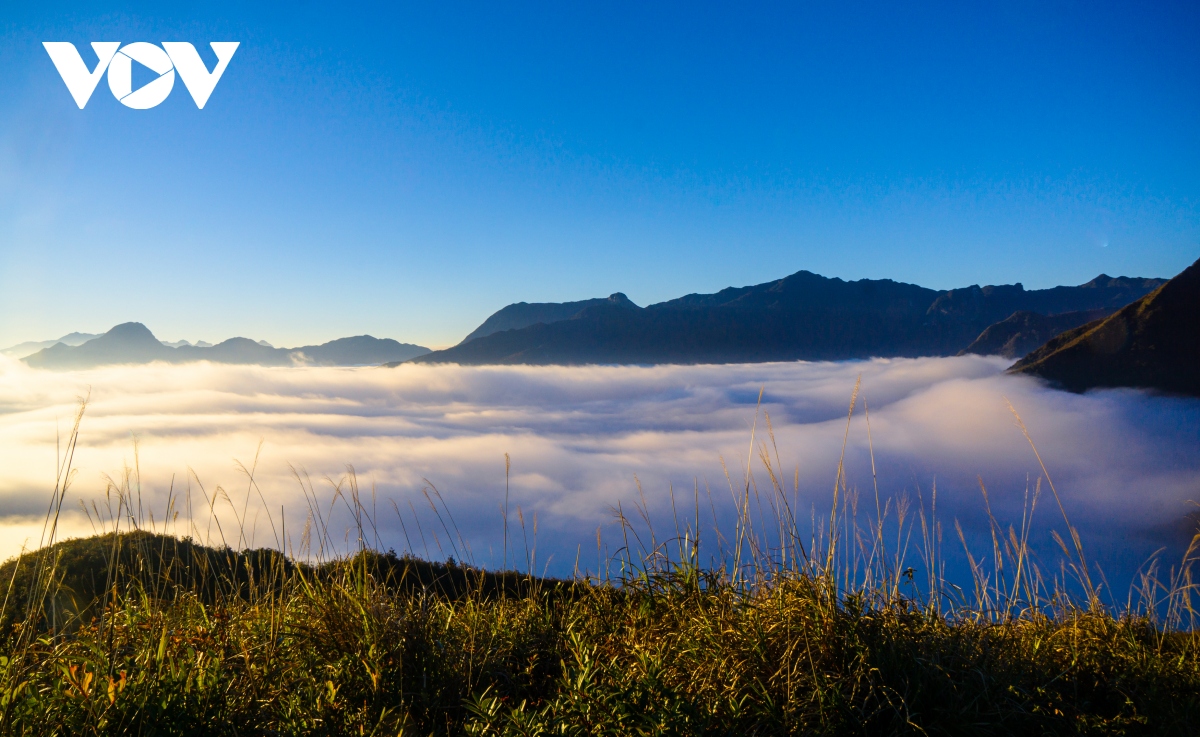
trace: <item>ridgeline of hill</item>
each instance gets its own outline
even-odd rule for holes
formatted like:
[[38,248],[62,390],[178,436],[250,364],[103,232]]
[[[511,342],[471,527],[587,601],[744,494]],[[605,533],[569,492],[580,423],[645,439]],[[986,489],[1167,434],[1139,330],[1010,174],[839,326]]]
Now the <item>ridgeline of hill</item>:
[[1151,293],[1111,315],[1058,335],[1010,368],[1010,372],[1036,375],[1064,388],[1077,392],[1096,387],[1138,387],[1200,397],[1200,264],[1199,260],[1178,275]]
[[494,314],[460,344],[411,359],[416,362],[473,364],[706,363],[806,360],[832,360],[886,356],[955,355],[972,344],[986,328],[1024,310],[1046,316],[1087,311],[1111,313],[1163,284],[1164,280],[1100,276],[1080,286],[1026,291],[1021,284],[963,288],[943,292],[889,280],[842,281],[802,271],[782,279],[750,287],[728,288],[714,294],[694,294],[641,308],[619,293],[607,298],[560,304],[513,304]]
[[616,293],[605,299],[601,298],[561,303],[530,303],[522,302],[508,305],[490,316],[478,327],[464,338],[460,343],[466,343],[478,338],[502,331],[519,329],[540,323],[550,323],[569,319],[585,309],[607,303],[620,304],[630,302],[624,294]]
[[[115,586],[122,595],[133,588],[157,601],[168,602],[190,595],[210,606],[234,599],[246,601],[283,590],[297,581],[327,579],[347,562],[342,559],[315,563],[297,562],[270,548],[234,551],[227,547],[210,547],[191,540],[141,531],[64,540],[49,547],[13,558],[0,565],[0,586],[4,587],[5,610],[0,613],[0,637],[31,610],[30,594],[48,585],[39,572],[52,565],[52,584],[47,594],[56,627],[72,628],[95,618]],[[425,593],[456,599],[471,593],[489,597],[527,594],[531,585],[546,589],[560,588],[566,584],[555,579],[534,577],[514,572],[488,572],[452,561],[440,563],[366,549],[356,556],[353,562],[378,581],[398,592]]]
[[69,345],[60,342],[21,359],[30,367],[52,369],[80,369],[112,364],[140,364],[152,362],[183,363],[206,361],[217,363],[271,366],[313,365],[318,366],[352,366],[373,365],[406,360],[429,352],[428,348],[365,335],[338,339],[327,343],[296,348],[277,348],[245,338],[233,338],[211,346],[183,345],[172,347],[161,342],[141,323],[132,322],[118,325],[104,334],[77,345]]
[[0,350],[0,354],[20,359],[61,342],[70,346],[78,346],[99,336],[95,334],[73,332],[54,340],[38,341],[28,341]]

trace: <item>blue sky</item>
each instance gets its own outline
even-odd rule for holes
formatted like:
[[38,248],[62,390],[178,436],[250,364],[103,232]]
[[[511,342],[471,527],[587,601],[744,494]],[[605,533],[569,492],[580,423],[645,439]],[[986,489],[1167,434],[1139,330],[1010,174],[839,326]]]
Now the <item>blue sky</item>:
[[[777,278],[803,268],[841,278],[892,278],[937,288],[1020,281],[1030,288],[1080,283],[1100,273],[1170,277],[1200,256],[1200,10],[1186,4],[1006,3],[651,4],[596,3],[255,5],[204,2],[180,10],[164,4],[6,4],[0,16],[0,318],[0,345],[142,320],[163,339],[218,340],[238,334],[293,346],[362,332],[435,346],[456,342],[494,310],[510,302],[582,299],[622,290],[639,304]],[[101,83],[84,111],[76,107],[40,42],[73,41],[92,64],[88,41],[192,41],[213,64],[209,40],[242,43],[204,110],[197,110],[179,82],[165,103],[148,111],[124,109]]]

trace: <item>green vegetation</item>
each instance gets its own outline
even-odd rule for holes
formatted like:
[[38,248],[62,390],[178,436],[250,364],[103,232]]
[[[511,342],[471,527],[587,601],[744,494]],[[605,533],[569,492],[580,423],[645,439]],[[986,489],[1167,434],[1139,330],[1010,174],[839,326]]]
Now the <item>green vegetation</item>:
[[[944,734],[1193,734],[1200,721],[1200,663],[1195,632],[1168,632],[1146,615],[1121,617],[1065,606],[1049,617],[1030,610],[1001,619],[973,609],[943,613],[879,590],[839,595],[831,577],[789,572],[746,586],[687,565],[639,572],[615,585],[524,580],[510,592],[469,568],[423,564],[369,552],[320,566],[293,565],[278,555],[249,555],[180,587],[183,577],[146,551],[184,549],[199,562],[223,553],[144,533],[64,542],[24,561],[44,569],[119,548],[123,561],[99,615],[51,627],[50,607],[28,607],[35,616],[7,628],[0,665],[0,733],[18,735],[151,734],[862,734],[922,732]],[[68,565],[61,578],[78,577]]]
[[[1119,614],[1101,605],[1084,553],[1068,521],[1063,551],[1081,598],[1071,599],[1061,578],[1047,582],[1028,549],[1028,527],[1003,529],[997,521],[990,561],[972,560],[976,588],[968,595],[942,581],[941,538],[931,504],[875,500],[875,515],[859,523],[859,504],[839,468],[831,514],[807,541],[801,541],[772,440],[756,447],[771,484],[731,486],[740,509],[733,535],[702,539],[700,490],[665,542],[657,536],[643,502],[638,526],[618,511],[624,544],[598,574],[559,581],[518,573],[489,573],[460,563],[432,564],[371,549],[373,520],[353,483],[336,491],[358,526],[357,553],[323,559],[332,546],[327,516],[315,502],[301,555],[216,548],[144,530],[135,485],[113,487],[103,535],[48,545],[0,567],[6,591],[0,623],[0,735],[339,735],[1154,734],[1195,735],[1200,724],[1200,664],[1190,568],[1195,546],[1165,582],[1145,577],[1139,599]],[[64,493],[60,483],[46,523],[51,541]],[[920,574],[906,560],[908,534],[917,538]],[[1041,495],[1040,483],[1030,493],[1027,520]],[[702,550],[718,563],[701,567]]]

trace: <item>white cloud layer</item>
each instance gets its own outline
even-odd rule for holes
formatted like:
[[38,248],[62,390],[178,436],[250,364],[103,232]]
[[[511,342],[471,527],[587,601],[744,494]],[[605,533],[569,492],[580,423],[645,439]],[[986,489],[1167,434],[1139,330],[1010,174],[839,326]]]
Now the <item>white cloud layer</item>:
[[[977,535],[986,523],[976,476],[988,486],[994,512],[1005,522],[1019,522],[1024,490],[1041,472],[1005,403],[1006,396],[1020,412],[1074,521],[1088,543],[1119,570],[1159,547],[1179,545],[1192,499],[1200,500],[1200,401],[1115,390],[1077,395],[1050,390],[1032,380],[1003,375],[1004,362],[988,357],[854,362],[642,367],[473,367],[408,365],[393,369],[276,368],[212,365],[116,367],[66,373],[35,371],[3,358],[0,364],[0,557],[37,542],[55,475],[56,438],[69,431],[76,398],[89,394],[63,530],[76,536],[93,530],[77,503],[102,499],[106,480],[134,463],[134,437],[138,443],[143,507],[161,520],[172,478],[177,491],[187,487],[190,468],[210,495],[220,485],[235,504],[219,504],[228,537],[234,509],[246,509],[255,545],[274,544],[266,509],[285,510],[289,535],[297,543],[308,508],[289,466],[307,470],[328,505],[331,485],[352,463],[365,495],[375,486],[380,531],[385,547],[405,548],[405,539],[389,499],[410,515],[406,530],[417,554],[448,555],[447,539],[421,491],[426,478],[439,488],[479,563],[500,564],[505,452],[512,456],[511,508],[538,514],[539,561],[554,553],[552,570],[569,571],[579,545],[594,568],[596,525],[612,534],[610,506],[637,500],[636,475],[654,516],[670,525],[670,484],[691,514],[693,482],[711,487],[721,517],[732,507],[720,460],[724,456],[737,483],[745,466],[760,387],[789,483],[798,471],[802,515],[828,504],[841,447],[850,392],[859,373],[871,416],[871,436],[883,495],[928,493],[937,480],[939,513],[949,530],[954,517]],[[860,404],[851,427],[846,457],[849,485],[865,494],[872,489],[868,438]],[[261,439],[257,478],[262,494],[246,500],[247,484],[234,462],[251,465]],[[192,481],[193,508],[201,537],[207,530],[197,485]],[[1049,524],[1059,513],[1047,496],[1037,512]],[[422,512],[423,546],[409,512],[409,503]],[[345,516],[334,525],[340,543],[345,541]]]

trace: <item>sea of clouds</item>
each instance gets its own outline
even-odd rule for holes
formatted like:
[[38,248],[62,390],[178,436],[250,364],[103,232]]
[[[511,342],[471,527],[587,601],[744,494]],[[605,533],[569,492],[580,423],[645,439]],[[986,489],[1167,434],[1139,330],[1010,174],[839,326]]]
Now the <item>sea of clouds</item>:
[[[847,428],[847,413],[855,381],[863,382],[845,449],[847,487],[874,510],[871,450],[884,500],[905,495],[931,506],[934,484],[946,550],[962,549],[952,525],[958,520],[971,544],[984,544],[990,534],[979,482],[987,486],[992,512],[1003,525],[1019,524],[1027,495],[1043,472],[1007,404],[1019,411],[1071,518],[1096,561],[1122,581],[1157,549],[1176,557],[1190,537],[1189,517],[1200,497],[1200,401],[1121,390],[1072,395],[1004,372],[1006,361],[983,356],[814,363],[630,367],[478,367],[403,365],[398,368],[271,368],[204,364],[113,367],[73,372],[40,371],[0,358],[0,558],[39,544],[59,458],[81,397],[88,397],[59,535],[89,535],[98,527],[80,509],[80,501],[104,510],[106,486],[126,479],[139,494],[141,524],[162,528],[169,495],[177,499],[169,530],[234,545],[273,546],[282,534],[297,549],[314,494],[331,522],[329,539],[345,550],[357,542],[342,500],[333,501],[335,484],[346,490],[350,465],[381,545],[434,558],[467,555],[458,540],[466,540],[474,562],[491,567],[502,564],[507,455],[511,535],[522,567],[535,543],[538,569],[561,573],[597,566],[596,527],[609,554],[622,543],[611,511],[619,505],[629,517],[643,494],[660,539],[673,528],[671,489],[681,517],[694,518],[697,488],[704,512],[701,528],[733,524],[731,486],[742,490],[747,471],[764,491],[769,481],[760,459],[749,460],[751,436],[768,443],[767,416],[792,501],[804,526],[827,513]],[[1063,519],[1051,496],[1042,495],[1033,542],[1051,556],[1056,548],[1047,531]],[[439,520],[423,490],[432,485],[444,500]],[[307,497],[296,475],[312,484]],[[254,468],[255,489],[243,469]]]

